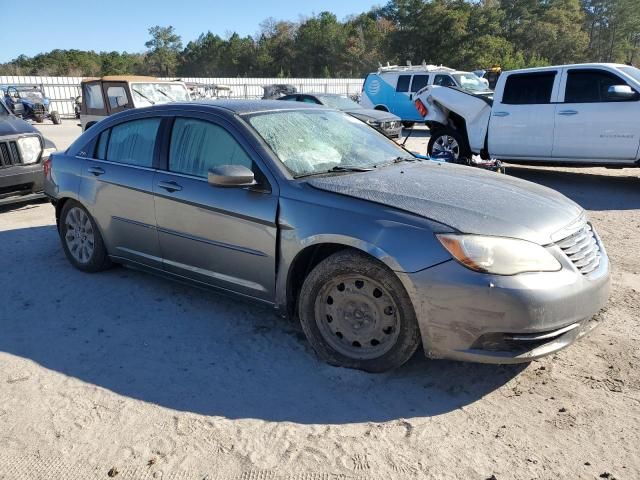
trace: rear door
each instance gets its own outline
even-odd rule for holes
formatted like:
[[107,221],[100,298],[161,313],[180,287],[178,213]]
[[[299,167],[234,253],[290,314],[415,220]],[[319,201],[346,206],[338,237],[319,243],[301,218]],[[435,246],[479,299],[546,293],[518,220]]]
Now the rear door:
[[556,131],[553,150],[553,158],[579,161],[599,159],[624,160],[634,160],[637,154],[640,135],[640,123],[638,119],[640,94],[628,99],[616,99],[608,94],[609,87],[616,85],[629,85],[622,77],[604,69],[590,68],[565,68],[563,75],[561,101],[556,105],[555,126]]
[[502,159],[551,159],[554,137],[555,101],[559,92],[560,73],[557,69],[526,73],[517,73],[501,76],[497,87],[495,96],[489,126],[488,141],[489,151],[492,156]]
[[395,96],[391,112],[398,116],[405,121],[423,121],[422,117],[418,112],[413,102],[416,92],[420,89],[428,84],[429,78],[429,74],[400,74],[398,77]]
[[[275,182],[268,179],[257,155],[237,131],[224,120],[213,121],[208,116],[192,114],[192,118],[176,117],[165,150],[168,156],[154,183],[157,223],[165,271],[224,289],[272,302],[275,295],[275,265],[277,232],[276,217],[278,198]],[[210,185],[207,180],[208,169],[223,165],[243,165],[252,168],[259,186],[246,188],[225,188]]]
[[156,229],[153,183],[158,152],[156,145],[161,122],[161,117],[135,119],[118,124],[102,132],[97,140],[94,152],[87,152],[87,158],[83,165],[82,179],[80,187],[80,200],[88,209],[97,222],[110,254],[134,262],[161,268],[158,237]]

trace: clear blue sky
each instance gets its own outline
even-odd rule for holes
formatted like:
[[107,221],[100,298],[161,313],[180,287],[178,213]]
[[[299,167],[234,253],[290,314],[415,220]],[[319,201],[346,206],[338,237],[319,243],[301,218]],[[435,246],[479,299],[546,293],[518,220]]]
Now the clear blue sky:
[[[111,0],[107,1],[67,0],[31,0],[21,3],[0,0],[0,5],[7,7],[11,4],[14,12],[26,8],[30,13],[24,15],[12,15],[4,19],[0,28],[0,62],[5,62],[22,54],[30,56],[57,48],[103,51],[120,51],[139,52],[144,50],[144,43],[148,38],[147,29],[152,25],[174,26],[185,44],[200,34],[209,30],[224,37],[226,33],[236,31],[243,36],[255,34],[263,20],[269,17],[297,21],[301,16],[307,16],[327,10],[333,12],[341,20],[351,14],[365,12],[374,5],[386,4],[386,0],[226,0]],[[28,28],[42,29],[38,33]]]

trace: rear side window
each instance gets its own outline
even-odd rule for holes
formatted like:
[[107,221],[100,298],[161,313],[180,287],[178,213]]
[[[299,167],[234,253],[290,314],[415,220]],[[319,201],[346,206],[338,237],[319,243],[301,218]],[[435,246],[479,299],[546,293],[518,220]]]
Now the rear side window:
[[83,101],[86,102],[87,109],[104,109],[104,102],[102,94],[102,89],[100,83],[92,84],[85,85],[83,95]]
[[108,143],[106,154],[106,160],[127,164],[145,167],[152,167],[156,138],[161,119],[157,118],[150,118],[126,122],[112,127]]
[[396,92],[408,92],[409,90],[410,85],[411,81],[411,75],[400,75],[398,78],[397,86],[396,88]]
[[522,104],[547,104],[551,102],[551,98],[556,72],[541,72],[539,73],[515,74],[508,76],[505,86],[502,101],[503,104],[511,104],[515,105]]
[[207,122],[193,119],[177,118],[174,124],[171,138],[169,162],[169,171],[203,177],[207,177],[209,169],[224,165],[242,165],[252,169],[253,162],[235,139],[223,127]]
[[414,75],[412,81],[411,92],[415,93],[416,92],[417,92],[424,87],[428,85],[429,79],[429,75]]
[[628,85],[625,81],[613,74],[602,70],[569,70],[567,77],[567,82],[565,94],[565,103],[592,103],[601,102],[620,101],[619,99],[611,98],[608,93],[609,86],[617,85]]

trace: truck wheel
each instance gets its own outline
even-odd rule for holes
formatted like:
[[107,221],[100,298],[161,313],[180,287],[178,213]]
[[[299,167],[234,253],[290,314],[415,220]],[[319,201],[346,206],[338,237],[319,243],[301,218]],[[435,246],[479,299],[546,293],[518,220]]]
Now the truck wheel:
[[359,252],[346,250],[332,255],[317,265],[305,279],[298,300],[298,310],[303,331],[316,354],[323,360],[332,365],[372,372],[381,372],[401,366],[414,354],[420,343],[420,333],[412,303],[402,284],[395,274],[382,264]]
[[431,155],[439,153],[450,153],[455,163],[471,157],[471,152],[466,140],[458,131],[449,127],[445,127],[436,130],[431,136],[428,145],[428,154]]
[[53,124],[57,125],[61,124],[61,120],[59,112],[55,111],[51,112],[51,119],[53,123]]

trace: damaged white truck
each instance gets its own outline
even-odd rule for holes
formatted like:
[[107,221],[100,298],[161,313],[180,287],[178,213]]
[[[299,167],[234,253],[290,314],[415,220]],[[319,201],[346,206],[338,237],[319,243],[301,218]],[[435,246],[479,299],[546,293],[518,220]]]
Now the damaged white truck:
[[447,151],[454,161],[470,158],[474,155],[512,162],[612,166],[640,166],[640,70],[631,66],[615,64],[578,64],[511,71],[501,74],[493,95],[478,95],[453,87],[428,86],[418,92],[415,105],[432,132],[428,147],[429,155]]

